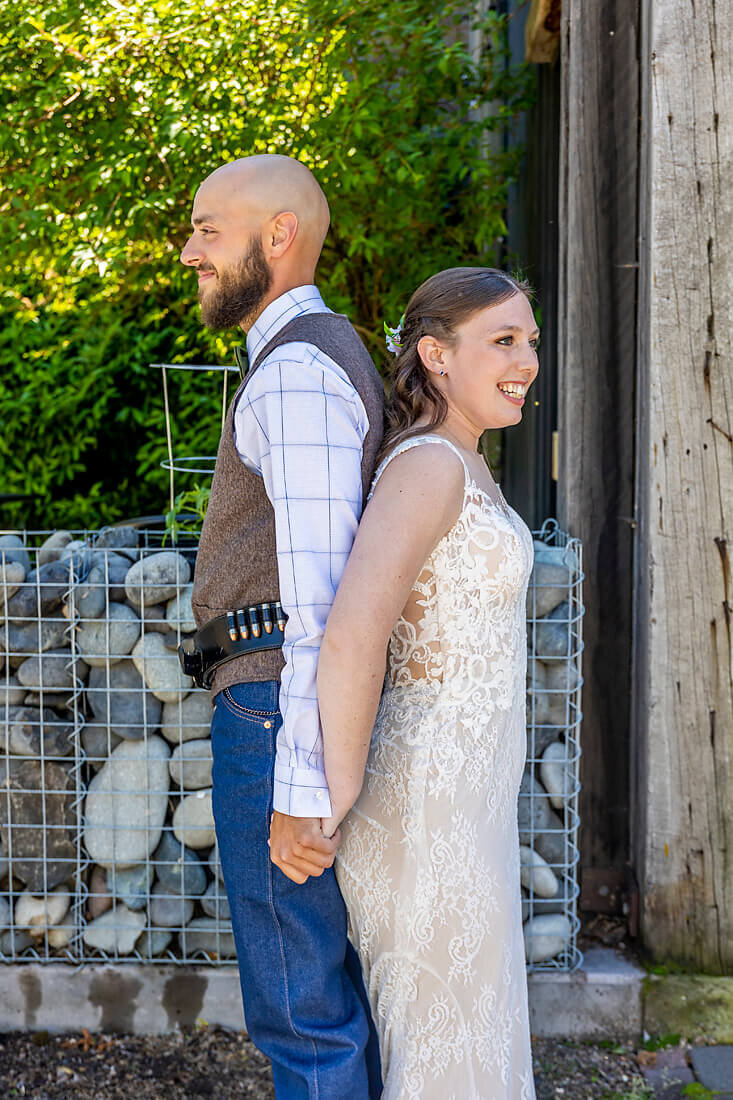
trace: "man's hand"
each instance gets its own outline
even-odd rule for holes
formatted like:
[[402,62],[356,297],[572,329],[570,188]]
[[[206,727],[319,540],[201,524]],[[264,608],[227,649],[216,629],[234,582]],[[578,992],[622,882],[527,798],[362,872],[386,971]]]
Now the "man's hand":
[[325,837],[321,825],[321,819],[292,817],[275,811],[272,816],[269,843],[271,860],[285,875],[298,884],[304,883],[309,876],[320,877],[325,869],[332,866],[340,839],[338,830],[332,837]]

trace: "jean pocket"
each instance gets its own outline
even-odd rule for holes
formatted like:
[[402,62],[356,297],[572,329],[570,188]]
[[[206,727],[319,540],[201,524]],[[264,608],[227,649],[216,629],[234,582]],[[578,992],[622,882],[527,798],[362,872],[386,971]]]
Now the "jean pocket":
[[229,688],[224,688],[217,698],[221,700],[223,704],[230,713],[237,717],[244,718],[265,724],[265,728],[270,728],[267,722],[274,722],[279,714],[279,709],[256,709],[243,705],[234,698]]

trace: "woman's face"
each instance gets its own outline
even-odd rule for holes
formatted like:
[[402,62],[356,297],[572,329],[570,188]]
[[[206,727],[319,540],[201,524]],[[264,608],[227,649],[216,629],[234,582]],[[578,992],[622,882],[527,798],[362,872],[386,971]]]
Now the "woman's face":
[[501,303],[478,311],[456,328],[457,339],[453,347],[442,347],[444,376],[438,376],[435,380],[441,387],[452,409],[473,425],[477,434],[488,428],[501,428],[519,423],[528,389],[538,373],[537,348],[539,333],[529,301],[523,293],[517,292]]

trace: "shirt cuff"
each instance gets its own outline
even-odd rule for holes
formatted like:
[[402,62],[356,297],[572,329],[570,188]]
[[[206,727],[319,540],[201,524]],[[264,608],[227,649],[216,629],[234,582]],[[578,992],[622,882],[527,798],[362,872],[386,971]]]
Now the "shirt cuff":
[[275,811],[294,817],[304,817],[325,818],[331,816],[331,805],[329,792],[324,772],[314,769],[298,769],[281,765],[276,762],[274,772],[273,805]]

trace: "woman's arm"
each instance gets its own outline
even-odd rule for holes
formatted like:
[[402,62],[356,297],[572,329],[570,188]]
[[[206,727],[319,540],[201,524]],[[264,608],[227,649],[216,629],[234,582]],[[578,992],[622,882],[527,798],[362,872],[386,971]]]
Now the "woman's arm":
[[382,688],[388,639],[426,560],[440,539],[454,525],[462,506],[465,478],[464,469],[458,457],[441,444],[425,444],[411,449],[394,458],[379,480],[373,496],[365,510],[327,622],[320,652],[317,676],[318,699],[323,733],[326,775],[332,802],[332,817],[323,821],[324,834],[331,836],[360,793],[371,734]]

